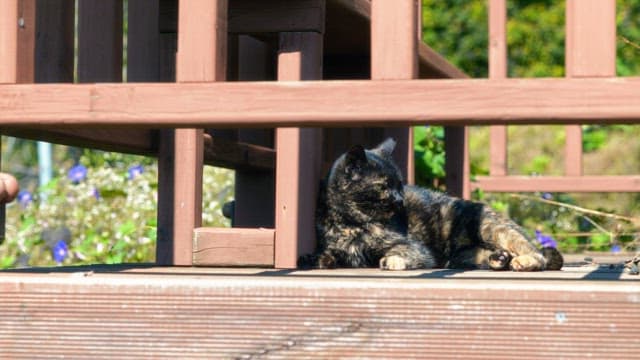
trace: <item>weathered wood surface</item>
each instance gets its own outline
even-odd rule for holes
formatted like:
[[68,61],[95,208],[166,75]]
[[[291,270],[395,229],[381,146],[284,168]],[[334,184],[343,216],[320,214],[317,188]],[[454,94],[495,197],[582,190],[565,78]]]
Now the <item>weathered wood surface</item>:
[[640,176],[632,175],[576,176],[500,176],[477,176],[471,184],[472,189],[480,188],[484,191],[491,192],[529,192],[533,191],[548,192],[601,192],[605,191],[628,192],[636,192],[640,191]]
[[5,127],[28,126],[85,127],[130,126],[184,127],[207,126],[240,128],[245,127],[314,126],[334,127],[363,125],[374,126],[402,126],[428,123],[453,125],[482,124],[637,123],[640,119],[640,77],[629,78],[464,80],[328,81],[288,82],[146,84],[104,84],[80,85],[58,84],[0,86],[0,120]]
[[[463,272],[440,270],[400,272],[382,272],[378,270],[286,271],[255,269],[226,269],[100,266],[79,268],[62,268],[0,273],[0,300],[4,307],[0,321],[0,358],[31,359],[58,357],[102,359],[201,359],[395,358],[536,359],[635,358],[640,350],[637,332],[640,319],[640,281],[630,275],[593,267],[578,267],[558,272],[520,273],[479,271]],[[597,281],[596,274],[607,275]]]
[[274,229],[265,229],[261,228],[255,229],[231,228],[196,228],[194,232],[193,259],[193,265],[198,266],[258,266],[273,267],[274,263],[274,245],[275,233]]

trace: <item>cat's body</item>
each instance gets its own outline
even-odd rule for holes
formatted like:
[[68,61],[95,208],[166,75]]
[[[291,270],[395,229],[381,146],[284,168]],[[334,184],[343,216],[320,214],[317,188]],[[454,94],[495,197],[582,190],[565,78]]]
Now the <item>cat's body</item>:
[[370,151],[357,146],[336,160],[321,190],[318,205],[316,222],[318,242],[318,253],[301,258],[301,265],[324,268],[345,267],[380,267],[384,269],[395,270],[440,267],[467,269],[474,268],[490,268],[496,270],[511,269],[519,271],[532,271],[548,269],[558,269],[562,267],[562,256],[554,249],[543,249],[544,254],[533,245],[520,227],[510,220],[502,218],[484,204],[458,199],[436,192],[413,186],[404,186],[398,169],[390,157],[396,142],[389,139]]

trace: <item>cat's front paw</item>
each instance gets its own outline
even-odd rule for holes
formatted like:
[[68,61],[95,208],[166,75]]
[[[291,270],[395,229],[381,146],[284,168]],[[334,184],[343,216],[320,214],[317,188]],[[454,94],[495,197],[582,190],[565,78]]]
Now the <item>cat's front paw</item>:
[[536,256],[532,254],[527,254],[514,257],[510,264],[511,269],[515,271],[539,271],[544,269],[545,265],[544,259],[540,256]]
[[398,255],[389,255],[381,258],[379,265],[380,265],[380,269],[385,270],[407,270],[407,264],[404,258]]
[[504,270],[508,269],[512,258],[510,253],[504,250],[496,250],[489,256],[488,263],[489,268],[496,271]]

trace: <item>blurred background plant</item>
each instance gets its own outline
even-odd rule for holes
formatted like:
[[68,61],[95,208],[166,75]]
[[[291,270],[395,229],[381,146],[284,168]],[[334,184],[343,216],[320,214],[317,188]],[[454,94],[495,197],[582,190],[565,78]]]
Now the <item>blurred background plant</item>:
[[[38,188],[28,187],[20,192],[17,201],[7,206],[6,239],[0,247],[0,268],[70,264],[153,262],[155,257],[157,194],[157,165],[153,159],[136,156],[85,150],[75,165],[61,169],[49,183]],[[229,226],[228,220],[221,215],[221,206],[233,196],[233,171],[206,166],[204,174],[204,187],[213,191],[204,191],[203,208],[203,223],[207,226]]]

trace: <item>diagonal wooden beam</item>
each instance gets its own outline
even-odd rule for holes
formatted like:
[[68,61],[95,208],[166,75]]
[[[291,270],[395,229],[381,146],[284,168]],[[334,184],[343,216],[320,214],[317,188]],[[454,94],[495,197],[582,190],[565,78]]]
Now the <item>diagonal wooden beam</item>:
[[0,121],[3,127],[33,126],[80,127],[202,127],[210,126],[239,128],[301,126],[306,127],[381,126],[402,126],[428,123],[449,125],[512,124],[638,123],[640,119],[640,77],[629,78],[464,80],[329,81],[230,83],[134,84],[92,84],[0,85]]

